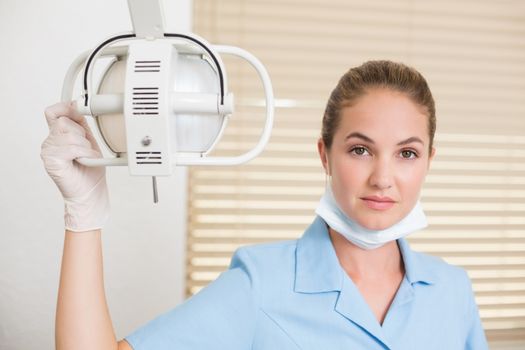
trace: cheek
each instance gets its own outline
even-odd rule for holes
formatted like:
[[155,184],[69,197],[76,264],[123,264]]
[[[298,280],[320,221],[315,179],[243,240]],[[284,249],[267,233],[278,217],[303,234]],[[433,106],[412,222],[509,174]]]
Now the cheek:
[[408,196],[417,196],[425,179],[426,173],[427,173],[426,168],[422,166],[416,167],[407,167],[401,170],[398,174],[398,186],[403,193]]
[[348,191],[356,190],[366,181],[369,176],[369,172],[365,164],[356,162],[348,161],[338,163],[333,174],[333,180],[343,187]]

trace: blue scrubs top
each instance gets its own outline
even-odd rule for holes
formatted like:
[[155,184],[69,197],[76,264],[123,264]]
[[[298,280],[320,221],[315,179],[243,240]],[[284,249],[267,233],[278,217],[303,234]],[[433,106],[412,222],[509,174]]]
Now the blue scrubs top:
[[341,267],[330,239],[325,222],[318,216],[301,238],[297,240],[251,246],[240,248],[233,257],[230,268],[205,288],[171,311],[155,319],[126,338],[133,349],[175,350],[226,349],[232,350],[289,349],[332,349],[453,350],[483,350],[488,348],[468,276],[463,269],[449,265],[441,259],[412,251],[404,239],[397,240],[404,262],[406,274],[381,326],[355,285]]

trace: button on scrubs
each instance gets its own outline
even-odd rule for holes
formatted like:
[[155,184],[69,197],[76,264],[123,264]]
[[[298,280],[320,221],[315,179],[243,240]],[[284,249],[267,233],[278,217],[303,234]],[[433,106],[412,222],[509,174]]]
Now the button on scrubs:
[[171,311],[155,319],[126,338],[134,350],[149,349],[197,350],[204,349],[274,350],[299,349],[434,350],[483,350],[488,348],[468,276],[462,269],[447,264],[440,259],[412,251],[404,239],[398,240],[406,271],[404,278],[381,326],[355,285],[339,264],[324,221],[318,216],[301,238],[297,240],[243,247],[234,254],[230,268],[204,289]]

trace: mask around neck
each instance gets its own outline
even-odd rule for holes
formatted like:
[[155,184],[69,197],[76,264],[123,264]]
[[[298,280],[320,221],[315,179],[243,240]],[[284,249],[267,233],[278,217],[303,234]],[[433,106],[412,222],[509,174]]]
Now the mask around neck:
[[334,197],[330,186],[327,186],[324,194],[316,210],[316,214],[326,222],[328,226],[342,235],[348,240],[354,244],[364,249],[370,250],[375,249],[389,242],[406,236],[409,234],[422,229],[428,226],[427,220],[422,208],[420,201],[418,201],[412,210],[402,220],[388,228],[381,230],[371,230],[361,226],[351,219],[341,210]]

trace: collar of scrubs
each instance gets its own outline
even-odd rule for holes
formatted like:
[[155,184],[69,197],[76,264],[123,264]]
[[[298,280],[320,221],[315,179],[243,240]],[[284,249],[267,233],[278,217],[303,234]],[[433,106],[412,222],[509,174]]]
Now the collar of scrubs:
[[[299,240],[297,246],[296,259],[297,259],[295,288],[295,292],[312,293],[335,291],[341,290],[345,273],[340,265],[330,238],[327,226],[323,219],[317,216],[314,221]],[[410,284],[418,283],[431,284],[435,283],[435,275],[432,270],[419,261],[419,257],[411,250],[407,241],[403,238],[397,240],[403,260],[405,268],[405,276]]]
[[414,284],[430,285],[435,283],[435,276],[431,268],[424,263],[419,255],[411,250],[405,239],[397,239],[405,267],[405,276],[392,303],[382,326],[379,323],[355,285],[342,268],[337,257],[328,232],[328,228],[323,219],[318,216],[297,243],[296,258],[295,292],[312,294],[339,291],[340,293],[335,306],[335,311],[357,324],[383,343],[388,344],[384,328],[388,323],[396,325],[395,314],[391,311],[395,308],[411,301],[414,296]]

